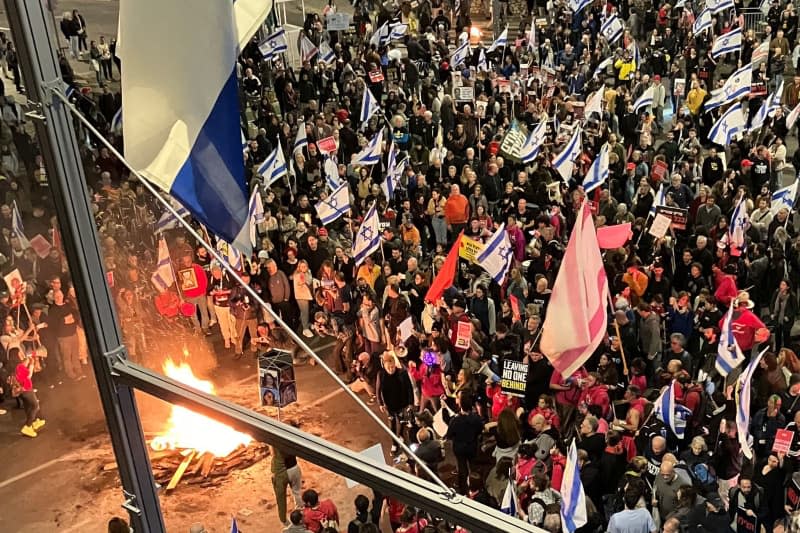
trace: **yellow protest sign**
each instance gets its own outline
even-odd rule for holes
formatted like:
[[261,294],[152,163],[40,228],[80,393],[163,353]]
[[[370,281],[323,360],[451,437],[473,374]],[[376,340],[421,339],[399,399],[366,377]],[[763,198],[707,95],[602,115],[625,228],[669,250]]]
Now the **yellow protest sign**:
[[477,258],[484,249],[484,244],[467,237],[465,237],[460,240],[459,256],[473,263],[477,263]]

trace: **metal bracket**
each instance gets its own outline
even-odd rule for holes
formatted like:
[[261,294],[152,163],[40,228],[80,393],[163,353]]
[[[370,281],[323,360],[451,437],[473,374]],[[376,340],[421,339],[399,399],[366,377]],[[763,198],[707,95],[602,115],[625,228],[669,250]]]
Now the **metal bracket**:
[[136,505],[136,496],[124,490],[123,489],[123,494],[126,499],[124,501],[121,506],[125,510],[132,514],[141,515],[142,511]]
[[116,363],[127,364],[127,350],[124,344],[120,344],[118,347],[110,351],[102,353],[105,359],[112,376],[119,376],[119,374],[113,370]]

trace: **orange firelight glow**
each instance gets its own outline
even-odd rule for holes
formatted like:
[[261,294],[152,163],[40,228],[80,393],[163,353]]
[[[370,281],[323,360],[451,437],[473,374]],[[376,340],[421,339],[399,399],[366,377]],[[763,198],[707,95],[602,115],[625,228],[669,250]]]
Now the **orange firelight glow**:
[[[173,405],[166,429],[151,441],[151,446],[154,450],[175,449],[193,449],[200,453],[208,452],[218,457],[225,457],[241,445],[247,446],[252,440],[250,436],[237,431],[226,425],[182,407]],[[185,384],[207,393],[214,394],[214,386],[210,381],[199,379],[194,375],[190,366],[185,363],[175,363],[171,358],[165,362],[163,369],[166,375]]]

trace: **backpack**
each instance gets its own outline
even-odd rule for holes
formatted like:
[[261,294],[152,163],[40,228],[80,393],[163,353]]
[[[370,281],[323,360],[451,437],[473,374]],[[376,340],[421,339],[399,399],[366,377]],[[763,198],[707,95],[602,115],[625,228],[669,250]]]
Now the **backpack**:
[[716,487],[718,480],[714,468],[710,465],[703,463],[697,463],[689,470],[694,484],[705,489]]

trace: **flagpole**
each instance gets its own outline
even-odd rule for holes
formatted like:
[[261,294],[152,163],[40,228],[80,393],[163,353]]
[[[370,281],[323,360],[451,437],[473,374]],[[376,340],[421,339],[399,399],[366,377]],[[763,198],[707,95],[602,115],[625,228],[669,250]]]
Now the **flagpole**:
[[[622,360],[623,366],[623,375],[627,377],[629,373],[628,367],[624,351],[619,325],[615,317],[613,319],[616,334],[619,341],[620,352]],[[608,300],[610,307],[612,315],[613,317],[615,312],[613,302],[610,293],[608,295]]]

